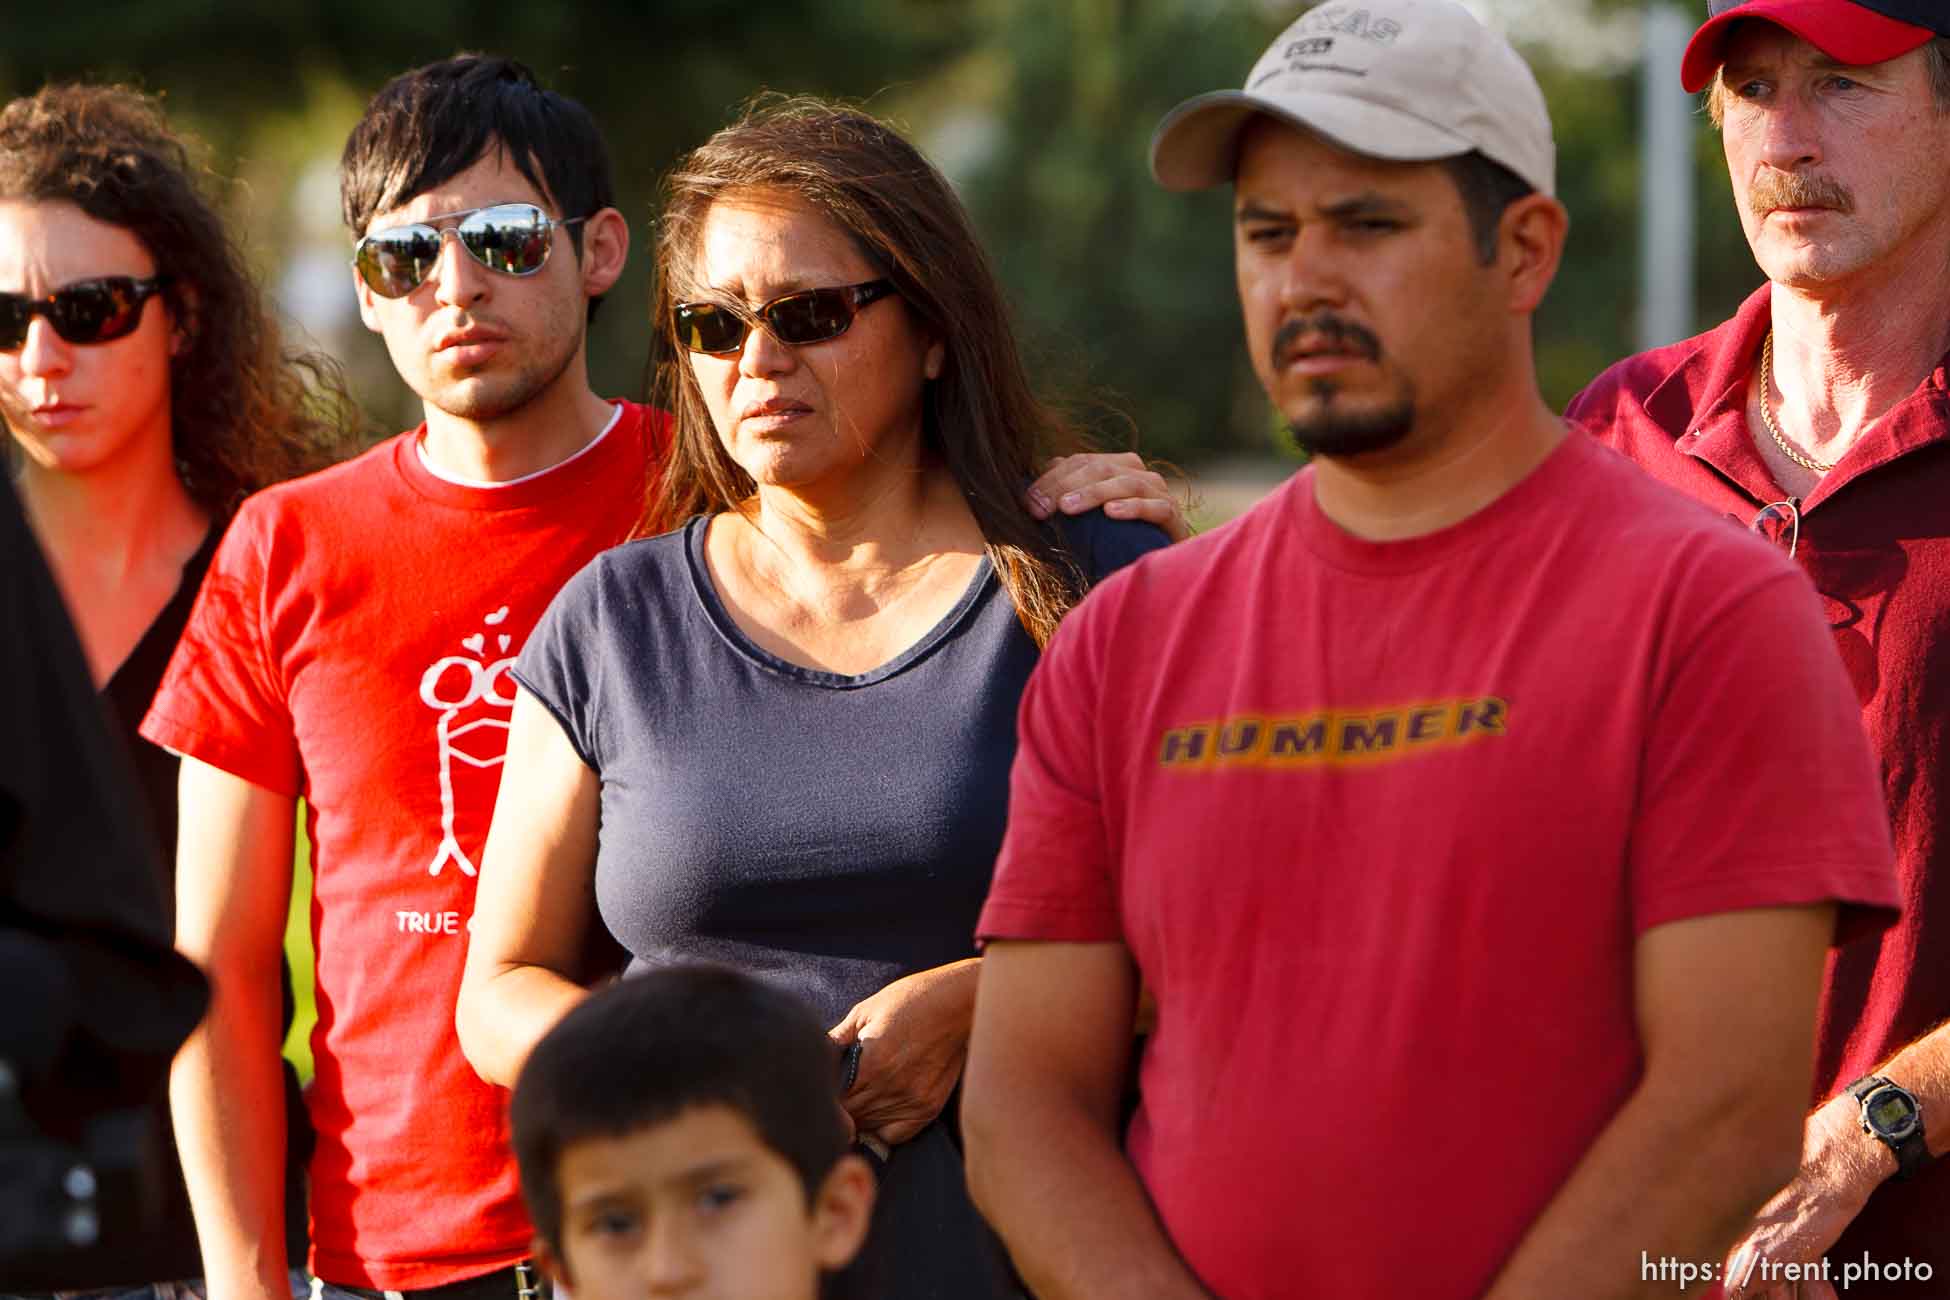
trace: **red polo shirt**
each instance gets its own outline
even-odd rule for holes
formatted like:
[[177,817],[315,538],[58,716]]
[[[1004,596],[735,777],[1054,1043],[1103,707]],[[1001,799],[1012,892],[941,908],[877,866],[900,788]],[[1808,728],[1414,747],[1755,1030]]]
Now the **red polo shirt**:
[[[1950,686],[1950,391],[1946,391],[1946,357],[1915,391],[1869,428],[1804,501],[1797,553],[1821,595],[1836,644],[1860,698],[1864,722],[1881,767],[1895,840],[1904,914],[1897,926],[1831,953],[1818,1043],[1817,1100],[1826,1098],[1950,1016]],[[1770,322],[1768,287],[1748,298],[1734,318],[1706,335],[1627,359],[1604,373],[1571,403],[1566,415],[1667,483],[1746,526],[1764,505],[1787,497],[1762,460],[1744,413],[1749,380]],[[1881,1188],[1829,1256],[1836,1262],[1927,1260],[1935,1280],[1902,1284],[1903,1296],[1950,1296],[1950,1160],[1943,1160],[1909,1183],[1890,1181]]]

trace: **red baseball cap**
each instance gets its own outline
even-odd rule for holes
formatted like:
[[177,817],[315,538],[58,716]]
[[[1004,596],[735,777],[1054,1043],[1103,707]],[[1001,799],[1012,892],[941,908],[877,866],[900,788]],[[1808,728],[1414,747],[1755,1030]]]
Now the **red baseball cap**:
[[1693,94],[1707,87],[1724,60],[1724,48],[1731,25],[1744,18],[1772,21],[1843,64],[1865,66],[1887,61],[1920,47],[1936,35],[1950,35],[1950,16],[1940,0],[1709,0],[1709,18],[1694,35],[1682,60],[1681,75],[1685,90]]

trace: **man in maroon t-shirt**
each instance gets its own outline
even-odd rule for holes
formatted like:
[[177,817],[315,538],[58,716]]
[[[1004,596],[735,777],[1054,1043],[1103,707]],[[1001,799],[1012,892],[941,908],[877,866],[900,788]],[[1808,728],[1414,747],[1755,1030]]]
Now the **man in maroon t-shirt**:
[[[1237,282],[1255,371],[1313,461],[1267,501],[1223,529],[1140,561],[1101,586],[1060,629],[1024,695],[1007,836],[979,929],[988,941],[963,1106],[972,1186],[1038,1296],[1065,1297],[1603,1297],[1669,1294],[1704,1278],[1796,1159],[1825,950],[1887,920],[1896,901],[1887,829],[1867,745],[1808,583],[1778,551],[1722,523],[1563,425],[1538,396],[1530,321],[1554,274],[1566,229],[1542,93],[1516,53],[1451,0],[1365,0],[1316,6],[1276,40],[1245,85],[1175,109],[1153,141],[1153,172],[1173,189],[1233,185]],[[1136,1113],[1120,1148],[1117,1107],[1140,985],[1157,1000]]]
[[1621,362],[1572,403],[1568,415],[1667,483],[1776,540],[1814,579],[1882,767],[1905,903],[1902,921],[1879,940],[1839,952],[1828,971],[1802,1170],[1763,1211],[1733,1262],[1829,1260],[1831,1283],[1882,1284],[1890,1295],[1950,1297],[1950,1166],[1931,1159],[1950,1148],[1950,643],[1950,167],[1950,9],[1937,0],[1717,0],[1683,59],[1685,88],[1708,91],[1708,110],[1721,132],[1739,217],[1767,283],[1713,332]]

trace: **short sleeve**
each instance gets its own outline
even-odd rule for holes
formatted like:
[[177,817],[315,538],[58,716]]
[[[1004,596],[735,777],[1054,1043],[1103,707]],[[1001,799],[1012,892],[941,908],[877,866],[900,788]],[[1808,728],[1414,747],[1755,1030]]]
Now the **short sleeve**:
[[272,560],[274,526],[263,496],[244,503],[217,549],[157,695],[139,730],[146,739],[274,792],[295,798],[302,793],[302,768],[280,654],[268,633],[280,575]]
[[1734,599],[1693,617],[1692,635],[1677,638],[1673,664],[1660,685],[1642,759],[1641,794],[1631,841],[1633,908],[1637,930],[1697,915],[1753,907],[1839,903],[1838,943],[1892,924],[1899,901],[1893,850],[1880,781],[1851,688],[1812,590],[1800,574],[1782,568]]
[[1100,698],[1102,657],[1093,630],[1107,625],[1114,592],[1097,593],[1063,622],[1029,680],[1018,713],[1018,749],[1012,766],[1008,823],[991,890],[978,923],[978,939],[1032,939],[1081,942],[1115,940],[1122,937],[1113,860],[1104,812],[1097,712]]
[[596,557],[556,594],[521,651],[512,672],[517,682],[547,708],[584,764],[599,773],[602,769],[602,749],[596,736],[597,694],[605,636],[602,595],[608,553]]

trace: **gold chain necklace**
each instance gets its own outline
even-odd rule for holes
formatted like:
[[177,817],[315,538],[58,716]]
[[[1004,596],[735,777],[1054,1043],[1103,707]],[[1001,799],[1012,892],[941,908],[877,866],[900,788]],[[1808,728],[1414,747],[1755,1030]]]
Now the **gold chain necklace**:
[[1825,474],[1834,468],[1833,463],[1823,463],[1800,453],[1786,441],[1776,425],[1770,407],[1772,333],[1770,329],[1764,343],[1761,357],[1760,380],[1762,390],[1760,396],[1760,411],[1766,428],[1781,451],[1797,465],[1820,474]]

